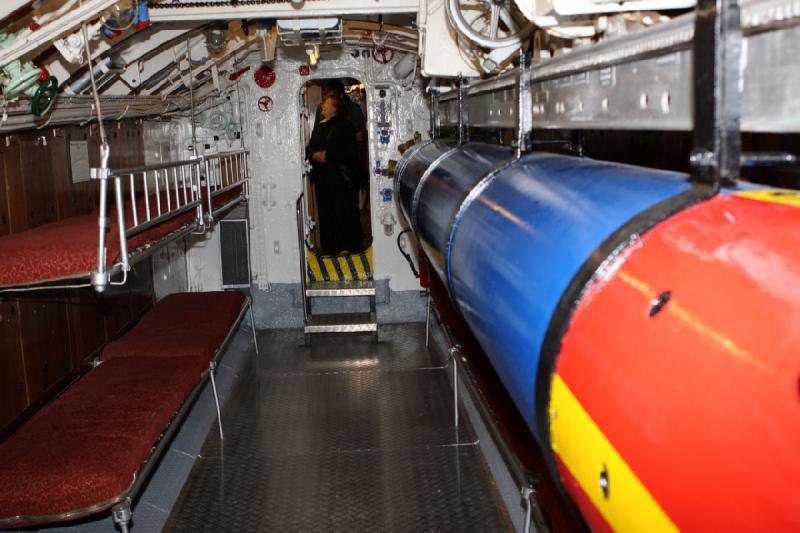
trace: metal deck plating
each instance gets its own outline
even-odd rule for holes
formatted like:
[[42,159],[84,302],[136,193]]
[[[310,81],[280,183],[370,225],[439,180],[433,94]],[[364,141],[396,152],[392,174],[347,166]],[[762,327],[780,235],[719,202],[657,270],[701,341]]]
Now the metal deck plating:
[[423,325],[385,326],[384,343],[373,344],[368,337],[334,336],[304,348],[301,330],[279,330],[262,333],[262,346],[270,346],[269,352],[246,363],[242,378],[225,407],[226,438],[223,444],[212,430],[168,523],[165,531],[218,531],[231,529],[253,531],[511,531],[511,526],[470,427],[465,422],[453,428],[451,388],[447,380],[447,367],[438,367],[425,350]]

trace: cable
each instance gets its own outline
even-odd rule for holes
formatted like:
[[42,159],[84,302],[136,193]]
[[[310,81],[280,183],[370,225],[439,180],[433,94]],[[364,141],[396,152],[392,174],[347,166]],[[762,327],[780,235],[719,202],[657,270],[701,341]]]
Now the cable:
[[398,234],[397,241],[397,245],[400,252],[404,256],[408,263],[415,277],[419,278],[419,273],[416,268],[411,257],[403,248],[401,244],[401,239],[403,235],[411,231],[411,229],[405,229]]
[[[103,122],[103,118],[99,95],[93,71],[91,56],[89,34],[85,21],[82,25],[82,31],[85,43],[85,53],[87,61],[88,70],[89,70],[93,97],[95,104],[101,142],[101,146],[103,145],[107,146],[107,139],[105,129]],[[82,5],[82,1],[78,5]]]

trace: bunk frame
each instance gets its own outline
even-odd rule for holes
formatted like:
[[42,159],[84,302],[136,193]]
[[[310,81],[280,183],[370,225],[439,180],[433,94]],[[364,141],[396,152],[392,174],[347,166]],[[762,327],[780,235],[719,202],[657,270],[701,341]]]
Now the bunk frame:
[[[211,355],[207,369],[201,375],[189,394],[184,399],[165,427],[146,458],[133,475],[134,480],[122,494],[112,498],[89,506],[51,515],[17,515],[0,519],[0,528],[63,523],[94,515],[111,509],[113,521],[119,526],[122,532],[127,532],[132,515],[131,507],[142,494],[161,458],[165,454],[202,392],[207,382],[211,383],[216,409],[221,440],[223,435],[219,398],[214,376],[220,359],[225,352],[246,314],[253,320],[252,298],[244,296],[237,316],[232,321],[224,338]],[[258,354],[257,339],[253,322],[253,347]]]
[[[133,264],[149,256],[162,247],[191,233],[203,233],[227,211],[249,196],[248,150],[242,149],[176,161],[118,169],[92,169],[92,179],[99,181],[100,194],[97,218],[97,248],[96,263],[93,269],[88,265],[77,272],[40,279],[33,279],[5,284],[0,292],[71,287],[60,284],[66,280],[74,280],[88,277],[89,284],[98,292],[103,292],[110,285],[123,285],[127,280],[127,273]],[[109,181],[113,181],[114,203],[109,202]],[[122,281],[111,281],[121,274]],[[4,241],[0,237],[0,251]]]

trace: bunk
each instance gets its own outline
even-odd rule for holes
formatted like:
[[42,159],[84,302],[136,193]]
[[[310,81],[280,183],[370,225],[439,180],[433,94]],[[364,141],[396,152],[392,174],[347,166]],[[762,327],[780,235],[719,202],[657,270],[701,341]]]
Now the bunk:
[[126,532],[131,502],[137,498],[159,458],[168,448],[171,440],[205,384],[210,378],[219,411],[214,375],[217,362],[246,312],[252,312],[250,299],[239,292],[178,293],[168,296],[156,304],[127,334],[104,349],[101,363],[41,410],[6,441],[0,444],[0,529],[69,521],[113,509],[114,519]]
[[90,214],[72,217],[15,234],[0,237],[0,287],[15,288],[46,285],[67,280],[88,278],[100,292],[114,275],[126,272],[131,264],[149,255],[162,246],[191,232],[202,232],[223,214],[247,196],[247,151],[239,150],[180,161],[109,171],[106,179],[114,182],[114,203],[107,202],[104,183],[101,192],[100,206]]

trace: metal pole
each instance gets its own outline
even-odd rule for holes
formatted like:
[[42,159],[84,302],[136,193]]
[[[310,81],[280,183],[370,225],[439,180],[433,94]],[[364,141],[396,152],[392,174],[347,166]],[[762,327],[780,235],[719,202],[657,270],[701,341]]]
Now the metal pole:
[[533,114],[531,84],[531,75],[530,58],[529,53],[520,49],[518,60],[519,60],[518,75],[518,88],[517,92],[518,98],[516,143],[516,158],[519,158],[524,153],[528,151],[530,142],[530,136],[533,129]]
[[209,365],[209,374],[218,417],[218,423],[220,439],[222,441],[224,437],[221,416],[220,404],[216,385],[215,380],[216,362],[212,361]]
[[[257,338],[256,325],[254,318],[254,314],[252,304],[252,300],[249,307],[249,311],[251,322],[251,326],[253,334],[254,346],[256,354],[259,355],[259,351]],[[249,231],[249,221],[248,223],[248,233]],[[248,259],[249,262],[249,256]]]
[[453,379],[454,401],[454,426],[457,430],[459,426],[459,411],[458,396],[459,398],[458,390],[459,386],[457,357],[459,352],[457,347],[450,347],[450,355],[453,362]]
[[191,51],[190,38],[187,34],[186,46],[187,44],[187,52],[188,70],[189,80],[190,102],[190,115],[192,139],[192,155],[197,156],[196,128],[195,121],[195,110],[193,92],[193,85],[192,62]]
[[740,0],[697,0],[694,40],[694,147],[690,160],[697,181],[714,186],[715,190],[736,178],[739,174],[741,157],[740,117],[741,107],[740,82],[741,77],[740,66],[742,43]]
[[530,487],[523,487],[521,491],[526,504],[526,511],[524,523],[524,533],[530,533],[531,529],[532,515],[532,504],[531,497],[533,494],[533,489]]
[[431,295],[430,290],[428,290],[427,299],[426,323],[425,346],[428,347],[429,345],[430,317],[431,313]]
[[467,83],[463,78],[459,77],[458,84],[458,144],[460,145],[469,141],[469,129],[468,106],[466,90],[467,92]]
[[430,119],[431,123],[430,127],[431,129],[431,138],[435,140],[440,137],[439,103],[439,93],[438,89],[431,89],[431,112]]

